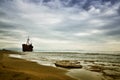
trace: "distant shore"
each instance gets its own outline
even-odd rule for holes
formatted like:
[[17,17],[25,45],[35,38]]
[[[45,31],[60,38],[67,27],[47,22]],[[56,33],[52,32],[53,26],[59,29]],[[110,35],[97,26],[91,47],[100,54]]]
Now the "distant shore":
[[64,74],[67,72],[67,71],[59,69],[52,67],[40,65],[34,62],[27,61],[22,59],[12,58],[7,55],[12,54],[19,54],[19,52],[15,52],[6,50],[0,50],[0,79],[3,80],[76,80]]

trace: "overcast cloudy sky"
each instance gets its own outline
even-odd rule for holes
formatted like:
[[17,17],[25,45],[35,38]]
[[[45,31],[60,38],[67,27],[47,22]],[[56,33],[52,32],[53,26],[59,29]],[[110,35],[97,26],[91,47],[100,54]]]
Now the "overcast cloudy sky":
[[88,50],[109,51],[120,51],[120,0],[0,0],[0,49],[5,48],[9,49],[16,48],[21,49],[21,44],[26,42],[27,37],[30,36],[30,38],[34,46],[34,50]]

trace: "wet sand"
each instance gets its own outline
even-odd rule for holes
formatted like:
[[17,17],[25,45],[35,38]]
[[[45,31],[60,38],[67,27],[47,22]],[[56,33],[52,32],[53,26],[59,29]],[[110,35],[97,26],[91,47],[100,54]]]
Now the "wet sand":
[[11,51],[3,50],[1,50],[0,53],[0,80],[76,80],[64,74],[68,71],[60,69],[48,66],[45,66],[37,64],[37,63],[24,60],[15,58],[8,57],[9,54],[19,54],[19,53]]
[[20,53],[11,51],[1,50],[0,53],[0,80],[120,80],[120,64],[109,64],[97,63],[93,61],[88,61],[86,60],[82,62],[80,62],[83,67],[79,69],[67,69],[58,67],[46,66],[41,65],[36,63],[37,62],[32,62],[21,59],[10,57],[9,58],[9,54],[18,54],[22,55]]
[[92,72],[84,69],[73,69],[71,70],[66,74],[78,80],[104,80],[104,79],[101,73],[96,72]]

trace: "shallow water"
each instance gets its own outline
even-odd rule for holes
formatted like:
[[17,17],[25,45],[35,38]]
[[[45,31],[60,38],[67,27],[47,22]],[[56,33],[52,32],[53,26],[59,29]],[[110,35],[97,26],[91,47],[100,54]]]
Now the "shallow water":
[[54,64],[55,61],[60,60],[71,60],[86,61],[90,61],[102,63],[106,63],[110,64],[108,63],[116,64],[120,64],[120,54],[106,54],[100,53],[102,54],[98,53],[99,54],[95,53],[75,53],[71,52],[73,53],[65,52],[24,52],[26,53],[22,53],[25,55],[21,55],[21,58],[29,60],[33,60],[38,62],[39,63],[43,64],[44,65],[50,65]]
[[[101,73],[105,71],[105,70],[109,70],[111,72],[115,71],[115,73],[118,72],[120,76],[120,54],[118,53],[111,53],[113,54],[105,53],[84,53],[68,52],[22,52],[21,55],[13,54],[9,55],[12,57],[15,57],[24,59],[36,62],[43,65],[49,66],[53,66],[55,67],[54,63],[57,61],[62,60],[76,60],[80,62],[80,64],[84,67],[81,69],[70,69],[68,73],[66,74],[68,75],[79,80],[89,80],[87,79],[91,78],[93,80],[120,80],[119,78],[120,78],[120,77],[116,77],[115,77],[114,73],[112,73],[114,77],[109,76],[109,73]],[[101,70],[97,72],[93,72],[97,69],[99,69],[99,68],[103,70]],[[88,75],[86,76],[82,76],[83,74]],[[103,74],[105,78],[101,77]],[[88,77],[89,77],[89,78],[85,78]],[[91,71],[92,70],[94,71]]]
[[80,80],[101,80],[102,76],[102,75],[96,72],[92,72],[84,69],[71,69],[73,70],[69,70],[69,73],[68,71],[67,75],[77,79]]

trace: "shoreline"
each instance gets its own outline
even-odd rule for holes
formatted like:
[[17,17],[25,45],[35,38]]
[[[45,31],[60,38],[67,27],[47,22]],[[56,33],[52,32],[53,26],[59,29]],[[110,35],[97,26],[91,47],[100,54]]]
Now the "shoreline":
[[[58,67],[51,65],[47,65],[41,64],[37,61],[33,60],[26,60],[29,61],[34,62],[40,65],[45,66],[56,68],[61,70],[65,70],[66,71],[65,74],[66,75],[76,80],[88,80],[90,78],[93,80],[101,80],[103,77],[100,73],[96,72],[94,72],[80,68],[77,69],[73,68],[75,69],[70,69],[66,68]],[[12,55],[11,57],[16,58],[16,57],[20,59],[24,59],[19,56],[17,55]],[[86,74],[87,74],[87,75],[86,76]],[[93,77],[93,75],[94,75],[94,76]]]
[[[120,67],[119,69],[120,64],[111,64],[98,63],[94,61],[88,60],[80,61],[80,62],[83,67],[84,68],[76,69],[68,69],[54,66],[50,65],[45,65],[38,62],[41,60],[34,60],[35,57],[30,59],[30,60],[26,58],[22,58],[22,56],[26,55],[19,52],[17,52],[17,54],[13,52],[13,55],[11,56],[10,57],[11,53],[11,52],[7,54],[7,57],[11,59],[15,59],[13,61],[15,62],[17,60],[23,60],[23,62],[26,61],[27,63],[26,69],[25,66],[22,70],[23,72],[25,71],[25,73],[27,69],[28,70],[27,72],[33,73],[29,75],[36,76],[36,75],[33,74],[37,74],[37,76],[40,74],[41,74],[43,78],[41,79],[44,80],[48,80],[50,79],[47,79],[52,76],[55,77],[49,80],[88,80],[88,79],[95,80],[119,80],[120,78]],[[48,77],[48,78],[44,77],[42,74],[48,75],[48,73],[51,74],[53,74]],[[43,72],[36,71],[36,69],[38,69],[39,71],[39,69],[40,68],[41,68],[40,70],[46,70],[48,71],[41,71]],[[32,68],[33,71],[31,72],[32,71],[28,69],[30,64],[31,67],[29,68]],[[58,73],[57,76],[60,76],[56,78],[56,73]],[[42,80],[40,79],[32,79],[35,80]],[[36,68],[35,65],[40,66]],[[66,76],[68,78],[63,78]],[[24,65],[26,64],[21,63]],[[8,50],[7,52],[9,52]],[[43,56],[42,54],[41,56]],[[5,59],[4,57],[3,59]],[[50,61],[49,63],[51,63]],[[6,67],[5,65],[4,67]],[[9,65],[8,67],[10,67]],[[25,70],[23,70],[24,68]],[[8,78],[7,80],[9,80]],[[23,78],[22,80],[24,80]],[[53,62],[52,63],[53,65]]]
[[49,66],[46,66],[40,65],[35,62],[33,62],[21,59],[9,57],[8,55],[11,54],[19,54],[19,52],[15,52],[4,50],[0,50],[0,74],[1,72],[0,76],[0,79],[3,80],[77,80],[73,78],[70,78],[72,77],[66,75],[67,70],[64,70]]
[[[99,80],[103,79],[103,77],[100,73],[96,72],[91,72],[93,71],[86,70],[82,68],[78,69],[70,69],[58,67],[52,65],[48,65],[40,64],[39,61],[31,60],[26,60],[28,61],[35,62],[40,65],[45,66],[56,68],[61,70],[65,70],[66,71],[65,74],[66,75],[76,80],[87,80],[91,78],[93,80]],[[23,58],[18,55],[13,55],[10,57],[15,57],[16,59],[16,57],[20,59],[23,59]],[[26,59],[24,59],[24,60],[25,60]],[[87,74],[87,75],[86,76],[86,74]],[[70,80],[71,80],[71,79],[70,78]]]

